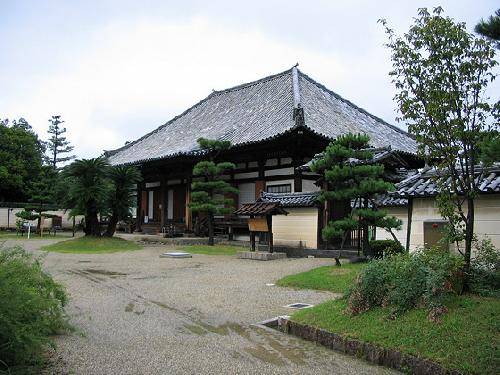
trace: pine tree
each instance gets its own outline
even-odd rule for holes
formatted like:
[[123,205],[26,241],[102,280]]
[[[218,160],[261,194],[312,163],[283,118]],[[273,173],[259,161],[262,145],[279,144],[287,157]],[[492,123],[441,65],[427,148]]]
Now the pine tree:
[[500,48],[500,9],[498,9],[495,14],[490,16],[487,20],[481,19],[479,23],[475,27],[475,31],[485,37],[493,41],[496,41],[497,48]]
[[208,159],[198,162],[193,169],[193,177],[201,177],[202,180],[192,182],[191,202],[189,206],[193,212],[203,213],[207,215],[209,234],[209,245],[214,245],[214,215],[228,213],[232,211],[234,203],[233,199],[224,198],[226,193],[237,193],[238,190],[225,181],[222,176],[227,172],[235,168],[235,164],[228,162],[215,162],[221,151],[227,150],[231,144],[227,141],[208,140],[200,137],[197,141],[202,151],[204,152]]
[[369,251],[368,245],[368,228],[373,226],[384,228],[392,234],[392,229],[401,228],[401,221],[394,217],[388,217],[386,212],[378,209],[375,203],[375,198],[377,194],[385,193],[394,186],[390,183],[383,180],[384,166],[371,162],[373,155],[369,148],[369,136],[350,133],[339,137],[328,145],[323,153],[312,164],[311,169],[315,172],[323,175],[327,186],[321,193],[319,198],[322,202],[329,201],[340,206],[347,202],[352,208],[347,216],[339,219],[329,221],[322,231],[322,236],[325,241],[330,242],[336,240],[341,242],[341,250],[348,233],[357,229],[360,224],[363,229],[363,249],[366,255]]
[[47,147],[50,155],[49,157],[49,161],[52,166],[54,170],[57,169],[58,164],[74,159],[75,157],[74,155],[68,156],[63,157],[62,154],[66,154],[71,152],[74,148],[66,138],[64,135],[66,133],[67,129],[61,126],[65,121],[61,120],[61,116],[55,115],[48,121],[52,124],[49,125],[48,133],[52,134],[47,143]]

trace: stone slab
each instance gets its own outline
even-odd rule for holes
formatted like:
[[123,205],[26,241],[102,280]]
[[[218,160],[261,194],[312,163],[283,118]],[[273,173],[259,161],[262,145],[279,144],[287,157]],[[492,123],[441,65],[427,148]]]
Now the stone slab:
[[162,253],[160,256],[160,258],[192,258],[192,254],[184,252],[165,252],[167,253]]
[[237,253],[237,257],[240,259],[246,259],[257,260],[266,261],[273,260],[284,259],[287,257],[286,253],[278,252],[268,253],[270,252],[252,251],[241,251]]

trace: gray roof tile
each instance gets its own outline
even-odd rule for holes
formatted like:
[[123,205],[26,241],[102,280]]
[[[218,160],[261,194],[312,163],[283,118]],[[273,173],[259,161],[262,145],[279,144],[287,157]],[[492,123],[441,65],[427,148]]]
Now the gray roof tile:
[[111,164],[129,164],[193,153],[198,150],[197,139],[201,137],[230,141],[236,146],[266,140],[283,134],[292,130],[296,125],[293,118],[294,108],[303,107],[305,126],[314,132],[331,139],[347,132],[364,133],[370,135],[372,146],[383,147],[391,145],[393,149],[411,153],[416,153],[416,141],[405,132],[368,113],[317,83],[294,67],[286,71],[260,80],[221,91],[216,91],[186,111],[155,130],[121,148],[106,153]]

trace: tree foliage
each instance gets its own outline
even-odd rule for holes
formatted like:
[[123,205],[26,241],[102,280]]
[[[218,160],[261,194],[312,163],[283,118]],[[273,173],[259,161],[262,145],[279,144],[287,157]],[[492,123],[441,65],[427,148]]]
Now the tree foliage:
[[25,119],[21,118],[11,122],[7,119],[0,121],[0,201],[26,201],[30,195],[30,189],[38,179],[41,172],[43,159],[44,149],[43,143],[34,132],[28,122]]
[[75,155],[66,156],[62,156],[71,152],[74,148],[67,139],[64,135],[66,133],[67,129],[61,126],[64,122],[59,115],[53,115],[49,121],[50,123],[48,131],[50,137],[47,143],[47,147],[49,154],[49,162],[55,170],[57,169],[59,164],[66,162],[75,158]]
[[479,160],[480,144],[486,132],[498,129],[498,123],[492,116],[493,108],[485,94],[486,87],[495,77],[491,70],[498,63],[494,58],[495,50],[490,42],[467,32],[465,24],[454,22],[451,18],[442,16],[443,8],[437,7],[432,13],[425,9],[420,9],[414,24],[405,35],[399,36],[382,20],[389,38],[387,46],[392,52],[391,56],[393,68],[390,75],[397,90],[395,98],[401,114],[399,120],[407,122],[409,131],[417,138],[419,154],[439,170],[440,181],[450,181],[450,186],[444,184],[440,187],[442,194],[439,200],[441,215],[449,220],[454,228],[452,240],[458,242],[464,239],[465,272],[469,268],[473,235],[474,215],[474,198],[478,189],[476,176],[479,172],[476,166]]
[[69,182],[69,189],[66,202],[68,207],[72,208],[72,214],[83,214],[85,218],[85,224],[84,231],[86,235],[93,236],[100,236],[101,232],[98,215],[103,212],[106,206],[106,200],[108,189],[108,184],[106,177],[109,167],[109,165],[104,158],[76,160],[65,168],[63,173]]
[[487,20],[481,19],[481,21],[476,25],[474,30],[481,35],[487,38],[497,42],[496,46],[500,49],[500,8],[495,13],[495,14],[490,16]]
[[109,222],[106,230],[104,234],[109,237],[113,236],[116,230],[117,223],[122,220],[130,219],[131,215],[130,208],[135,205],[136,184],[142,179],[140,172],[135,167],[127,166],[117,166],[109,169],[108,176],[110,183],[110,188],[107,200],[107,205],[109,212]]
[[214,229],[214,215],[224,214],[232,211],[234,203],[233,199],[226,198],[226,193],[236,193],[239,191],[223,179],[223,175],[235,168],[235,164],[228,162],[217,162],[215,161],[221,152],[228,149],[231,144],[227,141],[210,140],[202,138],[198,138],[198,143],[208,160],[203,160],[197,163],[193,169],[193,177],[198,179],[192,183],[191,203],[189,205],[192,211],[202,213],[207,215],[209,231],[209,245],[213,245]]
[[[72,215],[84,215],[85,219],[84,231],[86,235],[98,237],[102,235],[110,237],[115,233],[117,223],[130,217],[130,210],[135,204],[135,193],[136,183],[142,179],[140,173],[134,166],[110,166],[105,158],[98,158],[77,160],[64,168],[63,173],[65,180],[63,185],[67,187],[65,206],[72,209]],[[99,218],[106,218],[108,222],[107,227],[103,233]]]
[[[327,241],[342,239],[351,231],[355,230],[361,225],[367,233],[369,226],[382,227],[389,231],[400,228],[401,221],[393,217],[388,217],[386,212],[378,209],[375,203],[375,198],[377,194],[385,193],[393,188],[392,184],[383,180],[384,166],[372,163],[373,153],[369,147],[369,139],[367,135],[349,133],[339,137],[328,145],[324,152],[311,164],[311,169],[315,172],[323,175],[326,182],[326,187],[320,194],[320,201],[346,201],[353,204],[354,208],[346,217],[329,221],[322,232],[323,239]],[[364,251],[368,250],[367,237],[364,246]]]

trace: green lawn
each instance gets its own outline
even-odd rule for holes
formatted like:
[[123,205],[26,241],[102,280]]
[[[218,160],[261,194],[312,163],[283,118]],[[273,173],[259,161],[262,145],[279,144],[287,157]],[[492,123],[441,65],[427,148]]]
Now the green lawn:
[[471,296],[451,297],[447,304],[449,312],[442,316],[442,323],[432,323],[427,318],[427,311],[423,309],[414,309],[394,320],[387,319],[389,309],[377,308],[356,316],[350,316],[344,313],[346,306],[345,299],[329,301],[309,309],[298,311],[292,316],[292,320],[371,343],[387,348],[393,348],[409,354],[430,359],[449,369],[455,369],[461,372],[477,374],[495,374],[500,367],[500,299]]
[[343,293],[352,285],[354,280],[357,275],[366,264],[364,263],[344,263],[341,267],[335,266],[326,266],[313,269],[309,271],[287,276],[277,281],[276,285],[301,289],[308,289],[325,290],[339,293]]
[[66,253],[109,253],[123,251],[138,250],[142,248],[139,244],[117,237],[107,238],[109,237],[84,237],[86,236],[59,242],[42,247],[42,250]]
[[189,246],[181,246],[180,250],[190,253],[196,254],[213,255],[236,255],[237,251],[242,251],[244,248],[236,246],[216,245],[212,246],[204,245],[191,245]]

